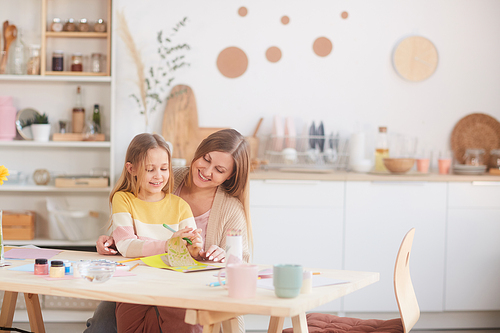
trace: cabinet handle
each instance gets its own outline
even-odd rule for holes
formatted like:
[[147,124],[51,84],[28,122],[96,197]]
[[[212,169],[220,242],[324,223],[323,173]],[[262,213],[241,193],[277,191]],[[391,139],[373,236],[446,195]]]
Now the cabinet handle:
[[475,186],[500,186],[500,181],[472,181],[472,185]]
[[268,179],[263,181],[268,184],[296,184],[315,185],[320,184],[320,181],[314,180],[272,180]]
[[417,185],[422,186],[428,183],[425,181],[371,181],[372,184],[377,185]]

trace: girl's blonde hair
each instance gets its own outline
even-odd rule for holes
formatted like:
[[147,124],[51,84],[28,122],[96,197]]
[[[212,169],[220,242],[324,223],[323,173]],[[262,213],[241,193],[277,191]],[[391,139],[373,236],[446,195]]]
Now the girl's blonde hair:
[[233,129],[225,129],[216,132],[210,135],[200,143],[194,155],[189,172],[184,180],[188,186],[192,186],[193,172],[193,163],[207,154],[215,151],[228,153],[233,157],[234,163],[234,168],[233,173],[225,182],[220,185],[225,192],[232,196],[238,198],[243,205],[246,219],[249,244],[253,244],[253,237],[250,217],[249,200],[249,183],[250,161],[250,149],[249,144],[239,132]]
[[[148,151],[155,148],[162,148],[167,152],[168,160],[169,178],[166,185],[163,187],[162,191],[166,193],[171,193],[173,190],[172,171],[171,160],[171,152],[169,147],[163,137],[157,134],[143,133],[135,136],[130,143],[126,153],[124,166],[119,180],[110,194],[109,199],[110,204],[111,204],[114,194],[119,191],[129,192],[134,194],[137,198],[140,188],[140,181],[145,173],[145,168]],[[137,170],[137,178],[129,173],[126,167],[127,163],[131,163]]]

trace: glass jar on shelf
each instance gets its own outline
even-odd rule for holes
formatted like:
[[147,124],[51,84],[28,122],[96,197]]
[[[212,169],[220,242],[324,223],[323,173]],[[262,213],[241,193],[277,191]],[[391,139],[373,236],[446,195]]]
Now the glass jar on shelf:
[[49,28],[49,30],[55,32],[59,32],[63,31],[63,24],[60,19],[61,18],[54,18]]
[[55,50],[57,51],[53,51],[52,58],[52,71],[64,71],[64,52],[60,50]]
[[97,32],[106,32],[106,24],[103,19],[98,19],[94,25],[94,31]]
[[470,165],[477,166],[484,165],[484,156],[485,152],[484,149],[466,149],[465,156],[464,154],[465,163],[466,165]]
[[71,59],[71,71],[74,72],[82,72],[83,70],[83,57],[81,53],[73,53]]
[[86,18],[82,18],[78,27],[78,30],[81,32],[86,32],[90,31],[90,27],[88,23]]
[[103,55],[100,53],[92,53],[91,58],[91,71],[95,73],[98,73],[102,71],[102,65],[101,67]]
[[494,149],[490,151],[490,158],[489,163],[488,165],[489,169],[493,169],[500,170],[500,149]]
[[30,45],[29,48],[29,56],[27,64],[27,74],[30,75],[40,75],[40,45]]
[[68,32],[72,32],[76,31],[76,25],[73,18],[69,18],[66,22],[63,27],[63,30]]

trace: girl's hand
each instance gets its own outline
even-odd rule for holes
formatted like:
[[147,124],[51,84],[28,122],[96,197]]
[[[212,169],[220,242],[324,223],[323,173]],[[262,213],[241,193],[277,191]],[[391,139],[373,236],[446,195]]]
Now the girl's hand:
[[192,244],[187,244],[187,248],[190,253],[190,254],[194,259],[201,260],[202,258],[200,254],[203,248],[204,243],[202,238],[201,235],[201,229],[197,229],[193,231],[191,236],[187,238],[191,240]]
[[204,252],[200,252],[200,256],[205,260],[208,260],[216,262],[225,262],[225,260],[226,254],[224,250],[216,245],[212,245],[208,250]]
[[112,236],[101,235],[96,242],[96,244],[97,252],[102,255],[108,255],[117,254],[118,252],[115,247],[114,240]]

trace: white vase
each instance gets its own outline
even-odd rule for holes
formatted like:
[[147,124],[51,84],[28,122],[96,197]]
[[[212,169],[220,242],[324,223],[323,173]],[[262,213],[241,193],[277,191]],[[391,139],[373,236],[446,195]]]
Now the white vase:
[[35,141],[49,141],[51,128],[50,124],[32,124],[31,127],[34,142]]

